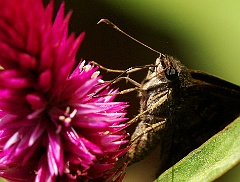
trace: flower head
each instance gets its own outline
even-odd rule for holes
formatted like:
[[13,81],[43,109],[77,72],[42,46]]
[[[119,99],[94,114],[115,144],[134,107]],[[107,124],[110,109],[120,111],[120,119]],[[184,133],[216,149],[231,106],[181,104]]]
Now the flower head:
[[[78,67],[71,74],[75,61],[75,55],[84,35],[83,33],[75,39],[74,34],[68,35],[68,23],[71,12],[64,16],[64,5],[62,4],[52,24],[53,6],[52,2],[45,8],[40,0],[13,0],[9,1],[0,0],[0,65],[5,69],[0,71],[0,152],[0,176],[12,181],[66,181],[111,180],[113,176],[120,173],[121,169],[110,171],[116,164],[117,158],[125,154],[128,148],[120,147],[128,141],[124,139],[128,136],[123,129],[127,126],[124,122],[126,103],[120,102],[113,102],[114,94],[118,90],[104,89],[106,84],[99,84],[100,77],[96,67],[81,61]],[[100,90],[101,97],[93,97]],[[120,174],[118,179],[123,178]]]

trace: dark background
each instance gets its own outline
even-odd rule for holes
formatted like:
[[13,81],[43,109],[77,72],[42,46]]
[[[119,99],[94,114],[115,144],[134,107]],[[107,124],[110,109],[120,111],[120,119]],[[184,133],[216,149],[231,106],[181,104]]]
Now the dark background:
[[[83,58],[88,61],[93,60],[106,67],[114,69],[126,69],[132,66],[150,64],[154,62],[158,55],[113,29],[104,24],[97,25],[98,21],[103,18],[109,19],[126,32],[141,41],[153,48],[165,54],[170,54],[177,58],[188,67],[192,69],[198,69],[218,76],[237,84],[240,84],[238,68],[240,67],[239,59],[240,35],[240,25],[239,21],[240,15],[239,9],[240,5],[238,1],[234,0],[223,3],[219,3],[219,1],[195,1],[192,3],[185,1],[138,1],[134,0],[130,1],[110,1],[105,0],[101,1],[91,0],[71,0],[65,1],[66,7],[66,12],[73,9],[73,14],[70,23],[70,32],[74,32],[78,35],[85,30],[86,35],[77,55],[79,60]],[[139,104],[138,103],[137,93],[135,92],[117,97],[121,101],[126,100],[130,102],[129,117],[131,118],[138,113]],[[152,169],[148,167],[141,166],[142,172],[137,169],[131,170],[124,181],[148,181],[141,174]],[[217,181],[238,181],[236,175],[239,171],[239,167],[234,169],[229,173]],[[146,72],[142,71],[130,76],[139,82],[145,77]],[[102,71],[105,80],[114,79],[118,74],[106,74]],[[123,89],[132,87],[132,84],[127,84],[123,81],[119,86]],[[59,7],[61,0],[55,0],[55,7]]]

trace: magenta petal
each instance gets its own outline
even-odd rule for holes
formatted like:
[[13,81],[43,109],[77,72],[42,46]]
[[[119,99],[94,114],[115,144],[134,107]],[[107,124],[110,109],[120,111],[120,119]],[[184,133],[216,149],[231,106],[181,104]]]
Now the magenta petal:
[[124,135],[109,135],[108,137],[104,137],[100,138],[100,141],[98,142],[104,143],[108,143],[120,140],[124,138]]
[[49,170],[47,161],[46,160],[47,156],[43,156],[40,160],[39,164],[38,173],[37,173],[35,181],[44,182],[44,181],[49,182],[54,182],[56,178],[55,176],[51,175]]
[[81,115],[83,116],[80,116],[84,118],[84,122],[80,121],[82,120],[74,121],[73,125],[76,126],[84,128],[98,128],[98,129],[102,128],[106,128],[109,124],[105,121],[103,120],[107,117],[106,116],[102,116],[97,114],[93,114],[93,113],[89,115]]
[[46,101],[45,100],[42,96],[37,93],[30,93],[32,94],[28,94],[26,97],[26,99],[31,106],[32,109],[36,110],[41,109],[46,105]]
[[93,152],[96,154],[102,154],[103,153],[100,147],[98,146],[100,145],[95,144],[92,142],[86,139],[87,138],[80,137],[82,141],[83,141],[85,146],[87,147],[85,148],[88,148]]
[[63,155],[63,148],[61,142],[60,136],[55,133],[54,133],[51,131],[49,131],[49,143],[50,141],[48,148],[48,156],[50,172],[51,172],[53,176],[54,174],[57,175],[59,171],[60,174],[64,173],[63,172],[64,165],[63,160],[64,162]]
[[19,63],[23,69],[35,69],[37,65],[37,60],[33,57],[28,54],[24,53],[20,54],[19,55]]
[[19,141],[20,136],[19,132],[16,132],[7,142],[4,147],[3,150],[6,150],[7,149],[15,143]]
[[32,146],[36,141],[43,133],[45,130],[45,128],[43,127],[41,123],[38,123],[31,135],[29,139],[28,146]]
[[49,70],[48,70],[44,71],[44,72],[40,74],[38,82],[40,89],[44,92],[48,91],[51,87],[51,83],[52,79],[51,71]]
[[90,162],[96,159],[96,157],[92,154],[91,154],[89,150],[86,147],[84,143],[85,142],[81,140],[77,133],[72,130],[69,130],[64,133],[64,134],[67,140],[68,138],[69,142],[70,143],[65,143],[66,148],[72,150],[71,152],[72,152],[78,155],[80,159],[81,158],[85,158],[86,159],[86,163],[92,163]]

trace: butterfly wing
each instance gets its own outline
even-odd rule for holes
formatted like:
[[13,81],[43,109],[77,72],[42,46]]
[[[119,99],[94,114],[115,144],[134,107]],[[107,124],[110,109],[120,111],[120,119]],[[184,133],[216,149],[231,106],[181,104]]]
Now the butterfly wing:
[[218,78],[198,71],[191,71],[193,85],[175,90],[173,101],[171,105],[171,113],[169,113],[168,121],[166,125],[166,131],[168,138],[163,138],[161,149],[160,164],[159,174],[161,173],[184,157],[190,152],[198,147],[229,124],[240,115],[240,87],[238,86]]

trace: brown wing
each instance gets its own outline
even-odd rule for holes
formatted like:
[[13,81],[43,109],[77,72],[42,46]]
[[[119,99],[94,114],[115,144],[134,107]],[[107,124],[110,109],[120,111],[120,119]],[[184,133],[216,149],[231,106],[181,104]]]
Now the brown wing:
[[166,170],[185,156],[190,152],[198,147],[229,124],[240,115],[240,87],[213,76],[194,71],[192,75],[195,80],[195,83],[201,83],[177,90],[175,92],[173,100],[171,112],[166,123],[166,137],[162,139],[159,174]]

